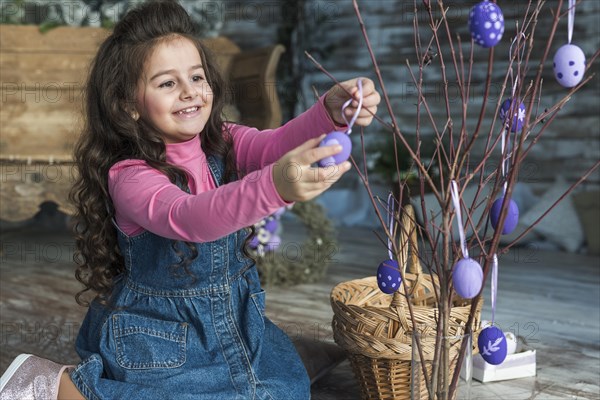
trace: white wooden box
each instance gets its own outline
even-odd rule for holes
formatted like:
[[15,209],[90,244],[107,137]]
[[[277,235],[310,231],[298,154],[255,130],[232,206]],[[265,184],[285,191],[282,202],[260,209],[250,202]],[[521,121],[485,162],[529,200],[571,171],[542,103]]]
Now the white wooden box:
[[[481,382],[489,382],[536,376],[536,350],[526,350],[520,352],[508,355],[502,364],[498,365],[491,365],[484,361],[480,354],[473,354],[473,378]],[[465,369],[464,367],[461,372],[464,378]]]

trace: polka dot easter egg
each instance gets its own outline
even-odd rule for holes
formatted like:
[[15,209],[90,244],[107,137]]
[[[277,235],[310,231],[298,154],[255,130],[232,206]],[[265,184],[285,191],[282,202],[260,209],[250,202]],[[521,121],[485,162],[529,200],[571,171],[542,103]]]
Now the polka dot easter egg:
[[507,355],[507,342],[504,334],[501,329],[500,329],[495,326],[489,326],[481,331],[478,337],[478,346],[480,354],[487,363],[494,365],[499,365],[504,361]]
[[[517,204],[511,199],[509,199],[508,209],[507,214],[505,218],[504,223],[502,230],[502,234],[505,235],[510,234],[516,227],[518,223],[519,217],[519,210]],[[502,205],[504,201],[504,197],[502,196],[494,201],[490,210],[490,222],[495,231],[497,229],[499,220],[502,209]]]
[[325,167],[333,165],[337,165],[347,160],[350,156],[352,149],[352,143],[349,137],[349,135],[343,132],[333,131],[326,135],[320,144],[319,147],[335,145],[342,145],[342,151],[329,157],[323,159],[318,162],[319,167]]
[[580,83],[583,78],[586,66],[586,62],[585,55],[581,49],[577,46],[572,44],[566,44],[559,48],[554,57],[554,73],[558,83],[564,87],[569,88],[573,87]]
[[485,48],[490,48],[499,43],[503,35],[505,28],[504,17],[500,8],[495,4],[488,1],[482,1],[474,6],[471,10],[469,16],[469,29],[474,42]]
[[[517,109],[515,102],[511,99],[507,99],[502,103],[500,110],[500,117],[507,127],[511,126],[511,132],[519,132],[523,127],[524,122],[526,114],[526,109],[524,103],[520,102]],[[513,114],[513,118],[512,123],[508,116],[512,108]]]
[[454,289],[458,295],[466,299],[470,299],[476,296],[481,290],[483,283],[483,272],[479,263],[471,258],[463,258],[456,263],[453,268],[452,279]]
[[377,270],[377,281],[379,289],[384,293],[388,294],[392,294],[400,288],[401,281],[401,277],[397,261],[393,260],[386,260],[380,264]]

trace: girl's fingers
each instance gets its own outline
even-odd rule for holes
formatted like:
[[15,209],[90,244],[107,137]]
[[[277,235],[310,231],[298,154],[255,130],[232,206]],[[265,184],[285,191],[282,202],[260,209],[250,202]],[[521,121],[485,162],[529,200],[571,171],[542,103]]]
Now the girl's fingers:
[[306,149],[298,155],[297,161],[304,165],[310,165],[319,161],[323,159],[334,155],[340,152],[343,148],[339,145],[328,145],[321,147],[315,147]]

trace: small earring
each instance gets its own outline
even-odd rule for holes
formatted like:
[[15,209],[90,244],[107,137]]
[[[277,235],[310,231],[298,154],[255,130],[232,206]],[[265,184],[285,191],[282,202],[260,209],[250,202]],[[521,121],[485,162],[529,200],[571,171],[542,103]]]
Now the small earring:
[[137,111],[132,111],[130,114],[131,117],[136,121],[138,120],[140,116],[139,115]]

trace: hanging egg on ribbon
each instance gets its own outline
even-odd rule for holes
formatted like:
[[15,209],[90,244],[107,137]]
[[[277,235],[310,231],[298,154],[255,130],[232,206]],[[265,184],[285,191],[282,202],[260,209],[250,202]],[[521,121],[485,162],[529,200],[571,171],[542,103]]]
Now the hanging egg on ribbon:
[[503,331],[495,326],[489,326],[481,331],[478,337],[478,346],[480,354],[487,363],[494,365],[499,365],[504,361],[507,355],[507,342]]
[[353,126],[362,108],[363,96],[362,82],[359,78],[357,81],[358,93],[359,98],[357,108],[351,121],[347,121],[344,111],[355,100],[351,98],[344,103],[341,110],[341,114],[348,127],[346,132],[334,131],[327,134],[325,138],[321,142],[319,147],[335,145],[340,145],[343,149],[338,153],[318,161],[318,165],[322,168],[343,163],[345,161],[350,157],[352,149],[352,142],[349,136]]
[[578,46],[571,44],[565,44],[559,48],[554,57],[553,67],[555,76],[559,84],[567,88],[574,87],[582,81],[586,67],[586,58],[584,52]]
[[474,298],[481,290],[483,283],[483,272],[479,263],[471,258],[463,258],[456,263],[453,268],[452,277],[453,286],[457,294],[463,298],[468,299]]
[[[510,234],[516,227],[518,223],[519,217],[519,210],[517,204],[511,199],[509,199],[507,212],[502,229],[502,234],[505,235]],[[504,195],[494,201],[490,210],[490,222],[495,231],[497,229],[500,218],[500,216],[502,209],[502,205],[504,201]]]
[[504,16],[501,10],[497,5],[486,0],[475,5],[471,10],[469,16],[469,29],[474,42],[485,48],[490,48],[499,43],[503,35],[505,28]]
[[342,150],[338,153],[318,161],[318,165],[321,167],[326,167],[340,164],[345,161],[349,158],[352,150],[352,143],[349,135],[344,132],[337,131],[333,131],[328,134],[320,143],[319,147],[335,145],[339,145],[342,146]]
[[379,289],[384,293],[391,294],[395,292],[400,288],[401,281],[401,276],[398,263],[394,260],[389,259],[385,261],[380,264],[377,270],[377,281]]
[[[517,109],[512,99],[507,99],[502,103],[500,110],[500,117],[501,119],[507,127],[512,124],[511,131],[514,132],[520,132],[523,127],[526,114],[526,109],[524,103],[520,102]],[[512,108],[513,112],[513,118],[512,123],[509,118],[509,114]]]

